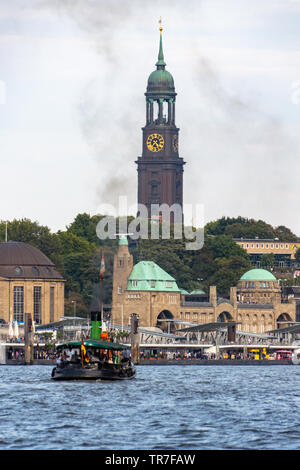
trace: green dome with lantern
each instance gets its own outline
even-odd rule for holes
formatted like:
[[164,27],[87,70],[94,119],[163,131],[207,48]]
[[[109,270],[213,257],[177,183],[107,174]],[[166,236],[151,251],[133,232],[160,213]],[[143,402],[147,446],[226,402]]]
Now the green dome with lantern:
[[160,42],[159,49],[158,60],[156,64],[157,69],[151,73],[148,79],[147,85],[146,96],[152,96],[150,95],[159,96],[176,97],[173,75],[165,69],[166,64],[164,60],[163,48],[162,43],[162,29],[160,26]]

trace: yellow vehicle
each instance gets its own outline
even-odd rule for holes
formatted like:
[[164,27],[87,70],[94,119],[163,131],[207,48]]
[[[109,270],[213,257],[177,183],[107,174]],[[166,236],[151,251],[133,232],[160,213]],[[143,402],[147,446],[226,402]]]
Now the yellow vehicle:
[[269,355],[267,352],[266,348],[265,347],[260,349],[259,348],[255,349],[248,349],[248,354],[249,352],[252,356],[254,360],[265,359],[269,359]]

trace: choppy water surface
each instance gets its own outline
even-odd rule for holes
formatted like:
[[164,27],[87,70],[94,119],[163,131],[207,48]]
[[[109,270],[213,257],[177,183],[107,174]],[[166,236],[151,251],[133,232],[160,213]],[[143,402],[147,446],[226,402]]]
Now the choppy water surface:
[[112,450],[127,449],[144,449],[148,450],[171,449],[300,449],[300,366],[137,366],[137,378],[131,381],[109,382],[55,382],[50,379],[52,366],[0,366],[0,449],[108,449]]

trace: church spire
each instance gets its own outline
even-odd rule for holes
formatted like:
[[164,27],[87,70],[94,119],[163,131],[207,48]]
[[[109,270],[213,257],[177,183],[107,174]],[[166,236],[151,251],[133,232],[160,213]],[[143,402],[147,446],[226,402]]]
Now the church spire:
[[159,49],[158,60],[156,64],[158,70],[159,69],[165,69],[166,64],[164,60],[163,50],[162,39],[162,33],[163,29],[161,25],[162,22],[161,17],[159,21],[160,26],[159,31],[160,29],[160,42]]

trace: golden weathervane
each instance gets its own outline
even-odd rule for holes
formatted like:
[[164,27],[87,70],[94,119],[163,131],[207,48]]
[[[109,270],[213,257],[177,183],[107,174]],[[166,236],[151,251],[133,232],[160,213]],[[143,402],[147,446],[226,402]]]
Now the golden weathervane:
[[161,16],[158,22],[160,25],[160,29],[159,27],[160,33],[161,35],[163,30],[162,25],[162,21]]

